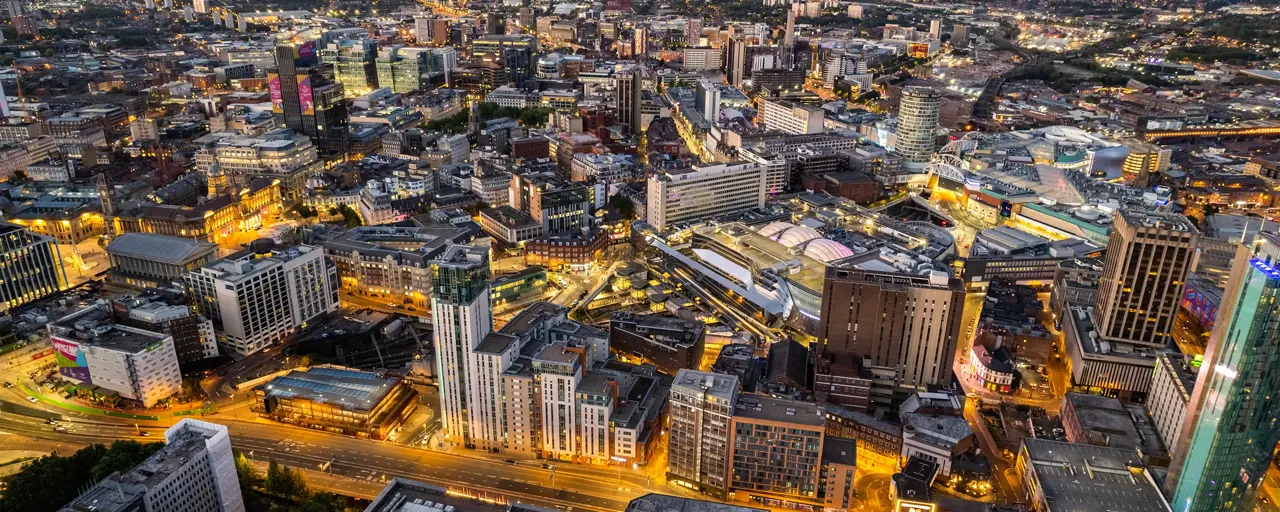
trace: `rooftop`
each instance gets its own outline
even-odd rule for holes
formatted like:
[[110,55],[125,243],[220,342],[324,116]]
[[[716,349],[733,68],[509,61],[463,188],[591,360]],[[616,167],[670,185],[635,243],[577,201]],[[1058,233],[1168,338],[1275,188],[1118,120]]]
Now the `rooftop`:
[[766,512],[765,509],[740,506],[673,496],[663,494],[651,493],[635,499],[630,502],[624,512]]
[[134,354],[144,352],[157,343],[167,338],[167,335],[117,324],[110,304],[105,301],[100,301],[89,307],[78,311],[50,323],[51,334],[79,344]]
[[372,410],[399,382],[398,378],[382,376],[378,374],[334,366],[309,367],[306,371],[292,371],[255,388],[271,396],[290,399],[303,399],[321,403],[331,403],[342,404],[345,410]]
[[1030,438],[1025,438],[1021,454],[1043,491],[1049,511],[1082,511],[1095,510],[1141,512],[1167,512],[1171,510],[1147,470],[1140,463],[1136,452],[1132,450],[1062,442]]
[[749,419],[808,425],[818,427],[825,426],[825,410],[818,404],[781,399],[760,395],[744,395],[740,397],[735,409],[734,416]]
[[460,497],[449,495],[446,488],[397,477],[391,480],[371,503],[365,508],[365,512],[443,512],[445,507],[451,506],[458,512],[506,512],[507,508],[499,505],[489,504]]
[[320,249],[314,246],[300,245],[285,250],[266,253],[258,253],[251,250],[242,251],[227,258],[211,263],[198,271],[224,281],[237,282],[249,279],[263,271]]
[[673,385],[673,389],[678,388],[686,393],[691,392],[715,397],[727,402],[733,399],[737,395],[738,379],[734,376],[724,375],[687,369],[680,369],[676,376]]
[[145,259],[171,265],[184,265],[207,254],[215,252],[217,248],[216,244],[197,240],[150,233],[125,233],[116,237],[106,248],[107,254]]

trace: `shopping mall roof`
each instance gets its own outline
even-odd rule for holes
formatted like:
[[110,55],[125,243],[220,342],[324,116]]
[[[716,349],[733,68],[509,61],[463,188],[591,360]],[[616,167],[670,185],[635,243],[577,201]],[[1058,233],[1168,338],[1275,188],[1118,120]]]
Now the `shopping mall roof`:
[[286,375],[278,377],[256,388],[273,397],[310,400],[314,402],[342,404],[344,409],[371,410],[400,382],[398,378],[381,376],[378,374],[339,367],[326,366],[310,368],[304,371],[291,371]]

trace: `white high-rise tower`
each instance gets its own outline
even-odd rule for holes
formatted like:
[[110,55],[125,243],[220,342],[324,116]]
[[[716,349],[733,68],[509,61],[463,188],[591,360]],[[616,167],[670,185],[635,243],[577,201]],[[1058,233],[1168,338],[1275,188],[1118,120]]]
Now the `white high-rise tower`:
[[450,441],[465,446],[472,445],[467,419],[469,378],[467,370],[471,365],[474,350],[492,330],[492,313],[490,305],[490,270],[487,250],[479,247],[459,245],[448,248],[440,259],[432,263],[433,273],[431,303],[437,370],[442,408],[442,423]]

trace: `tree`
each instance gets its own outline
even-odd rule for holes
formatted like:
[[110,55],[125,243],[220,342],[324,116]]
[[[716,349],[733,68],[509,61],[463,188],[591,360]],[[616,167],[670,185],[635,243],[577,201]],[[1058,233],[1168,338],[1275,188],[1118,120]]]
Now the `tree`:
[[235,456],[235,464],[237,475],[241,489],[246,492],[261,485],[263,481],[262,477],[250,460],[241,453]]
[[339,496],[329,493],[318,492],[310,495],[303,499],[298,508],[299,512],[343,512],[346,508],[343,498]]
[[80,490],[97,482],[116,471],[127,471],[145,460],[164,445],[157,443],[142,444],[132,441],[117,441],[109,447],[99,444],[90,445],[68,456],[50,455],[36,460],[11,478],[4,493],[0,495],[0,512],[56,511],[77,497]]
[[280,465],[272,460],[269,465],[264,487],[268,493],[291,500],[295,500],[306,497],[310,492],[304,477],[301,472]]
[[339,211],[343,218],[345,226],[349,229],[363,225],[363,223],[357,212],[348,205],[343,204],[339,206]]
[[621,194],[615,194],[609,198],[610,206],[617,210],[623,216],[628,219],[633,219],[635,214],[635,206],[629,198]]

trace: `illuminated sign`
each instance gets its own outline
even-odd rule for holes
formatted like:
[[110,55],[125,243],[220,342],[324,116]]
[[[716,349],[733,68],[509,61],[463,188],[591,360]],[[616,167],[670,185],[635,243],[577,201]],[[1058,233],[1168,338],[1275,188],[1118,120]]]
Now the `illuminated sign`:
[[51,338],[51,343],[56,353],[56,360],[60,375],[85,384],[91,384],[90,371],[83,351],[78,343],[55,336]]
[[934,504],[921,502],[902,500],[900,499],[896,501],[894,510],[898,512],[936,512],[936,507]]
[[314,105],[313,92],[309,75],[297,76],[297,82],[299,102],[303,115],[310,115],[314,114]]
[[280,77],[276,74],[272,73],[268,75],[268,86],[273,112],[278,113],[283,113],[283,99],[280,84]]

